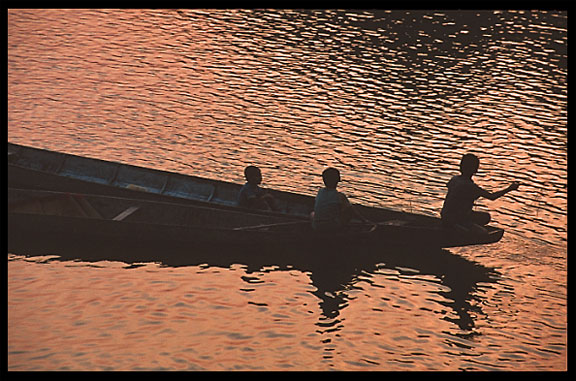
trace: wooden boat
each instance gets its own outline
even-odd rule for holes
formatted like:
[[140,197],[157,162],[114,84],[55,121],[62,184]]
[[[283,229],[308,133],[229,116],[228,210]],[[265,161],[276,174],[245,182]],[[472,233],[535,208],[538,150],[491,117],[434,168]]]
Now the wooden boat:
[[96,195],[8,188],[8,235],[9,251],[33,242],[37,245],[48,247],[65,243],[76,245],[80,250],[87,245],[118,245],[132,249],[136,247],[154,248],[161,250],[176,248],[208,247],[213,248],[225,247],[232,250],[265,251],[272,248],[302,248],[349,245],[353,247],[366,246],[376,247],[411,246],[438,248],[493,243],[502,238],[503,230],[491,227],[486,234],[465,233],[443,228],[438,224],[428,219],[385,220],[373,225],[353,224],[345,231],[334,233],[320,233],[313,230],[307,219],[290,219],[280,216],[255,214],[233,210],[227,210],[203,206]]
[[[95,194],[209,206],[229,210],[238,210],[237,197],[242,185],[233,183],[192,176],[79,156],[8,143],[8,185],[12,187]],[[307,217],[313,208],[314,199],[308,196],[273,190],[269,190],[277,201],[278,212],[262,212],[262,214],[277,214],[301,217]]]
[[[40,149],[8,143],[8,186],[15,188],[26,188],[124,197],[208,206],[228,210],[245,210],[237,206],[237,196],[242,185],[238,184],[146,168]],[[314,207],[314,197],[283,191],[269,190],[276,200],[277,212],[259,212],[268,215],[279,215],[289,218],[307,218]],[[428,219],[430,223],[437,221],[437,218],[381,208],[358,206],[364,216],[373,221],[380,221],[409,218]]]

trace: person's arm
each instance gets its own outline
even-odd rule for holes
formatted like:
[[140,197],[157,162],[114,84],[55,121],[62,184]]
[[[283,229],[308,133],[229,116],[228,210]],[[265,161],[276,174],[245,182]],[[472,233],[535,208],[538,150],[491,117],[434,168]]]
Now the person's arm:
[[495,200],[503,196],[509,192],[518,189],[519,185],[519,183],[514,181],[511,185],[506,188],[499,191],[494,192],[490,192],[481,188],[480,189],[480,196],[486,198],[490,200]]
[[366,218],[359,212],[358,208],[351,204],[347,197],[344,194],[340,193],[340,196],[344,212],[348,214],[350,218],[356,218],[365,223],[372,223],[371,221]]
[[371,223],[373,222],[363,216],[359,211],[357,207],[351,205],[352,210],[355,216],[363,222],[366,223]]

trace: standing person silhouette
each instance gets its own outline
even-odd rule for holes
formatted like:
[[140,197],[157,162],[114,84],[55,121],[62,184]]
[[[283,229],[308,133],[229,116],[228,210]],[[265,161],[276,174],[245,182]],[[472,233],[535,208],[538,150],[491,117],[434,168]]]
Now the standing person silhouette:
[[452,178],[447,184],[448,190],[441,213],[442,222],[445,227],[452,227],[457,226],[469,230],[486,230],[482,227],[489,223],[491,219],[490,213],[484,212],[473,211],[474,202],[481,197],[491,200],[495,200],[514,190],[518,189],[520,183],[514,182],[506,188],[495,192],[491,192],[484,189],[479,186],[472,180],[472,176],[477,173],[479,166],[479,160],[476,155],[468,153],[463,156],[460,163],[460,170],[461,174]]

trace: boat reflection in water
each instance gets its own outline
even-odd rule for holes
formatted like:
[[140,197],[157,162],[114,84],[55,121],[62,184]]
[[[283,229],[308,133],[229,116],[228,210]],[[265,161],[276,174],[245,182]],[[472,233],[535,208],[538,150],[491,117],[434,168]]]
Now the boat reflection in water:
[[478,284],[494,283],[499,277],[498,272],[494,269],[486,267],[468,260],[443,249],[410,249],[382,250],[372,249],[374,253],[372,260],[356,260],[352,250],[347,253],[343,252],[333,261],[319,262],[306,268],[311,274],[312,284],[318,288],[314,294],[322,300],[320,304],[324,315],[322,320],[326,321],[325,327],[333,327],[339,323],[338,316],[342,308],[353,302],[347,292],[355,289],[359,282],[370,282],[374,273],[392,272],[401,276],[431,276],[444,286],[443,290],[437,292],[446,300],[437,302],[455,311],[456,317],[443,316],[443,318],[456,324],[466,334],[471,334],[475,326],[472,313],[479,312],[476,303],[472,303],[473,299],[479,297],[475,294]]
[[309,275],[311,284],[316,290],[311,292],[318,297],[322,315],[317,323],[320,332],[336,331],[343,322],[339,317],[342,310],[355,300],[351,294],[360,282],[371,282],[372,275],[391,272],[401,276],[414,276],[425,277],[443,286],[437,293],[443,297],[438,302],[456,313],[442,318],[457,325],[464,335],[474,335],[474,316],[479,310],[476,290],[479,285],[498,281],[499,273],[495,270],[470,261],[447,250],[435,248],[379,248],[372,246],[361,247],[352,244],[344,245],[327,243],[323,248],[316,246],[309,248],[280,248],[256,250],[236,249],[215,249],[204,246],[163,248],[159,246],[144,246],[134,242],[134,249],[115,245],[105,241],[87,246],[73,240],[56,242],[54,246],[46,246],[46,240],[40,245],[33,240],[20,240],[9,244],[9,253],[29,256],[46,255],[57,255],[57,260],[94,262],[105,261],[117,261],[135,265],[143,263],[154,262],[170,267],[195,266],[201,265],[210,267],[227,268],[243,264],[248,275],[260,272],[265,268],[272,268],[276,271],[298,270]]

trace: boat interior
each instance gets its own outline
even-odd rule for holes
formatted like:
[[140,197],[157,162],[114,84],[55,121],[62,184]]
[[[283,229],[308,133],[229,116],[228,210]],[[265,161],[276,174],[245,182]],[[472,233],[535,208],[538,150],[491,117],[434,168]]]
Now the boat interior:
[[154,224],[189,226],[212,226],[222,228],[242,228],[267,224],[273,224],[289,222],[295,222],[295,219],[283,218],[194,206],[114,197],[31,190],[9,189],[8,196],[8,213],[38,214],[46,215],[136,222]]

